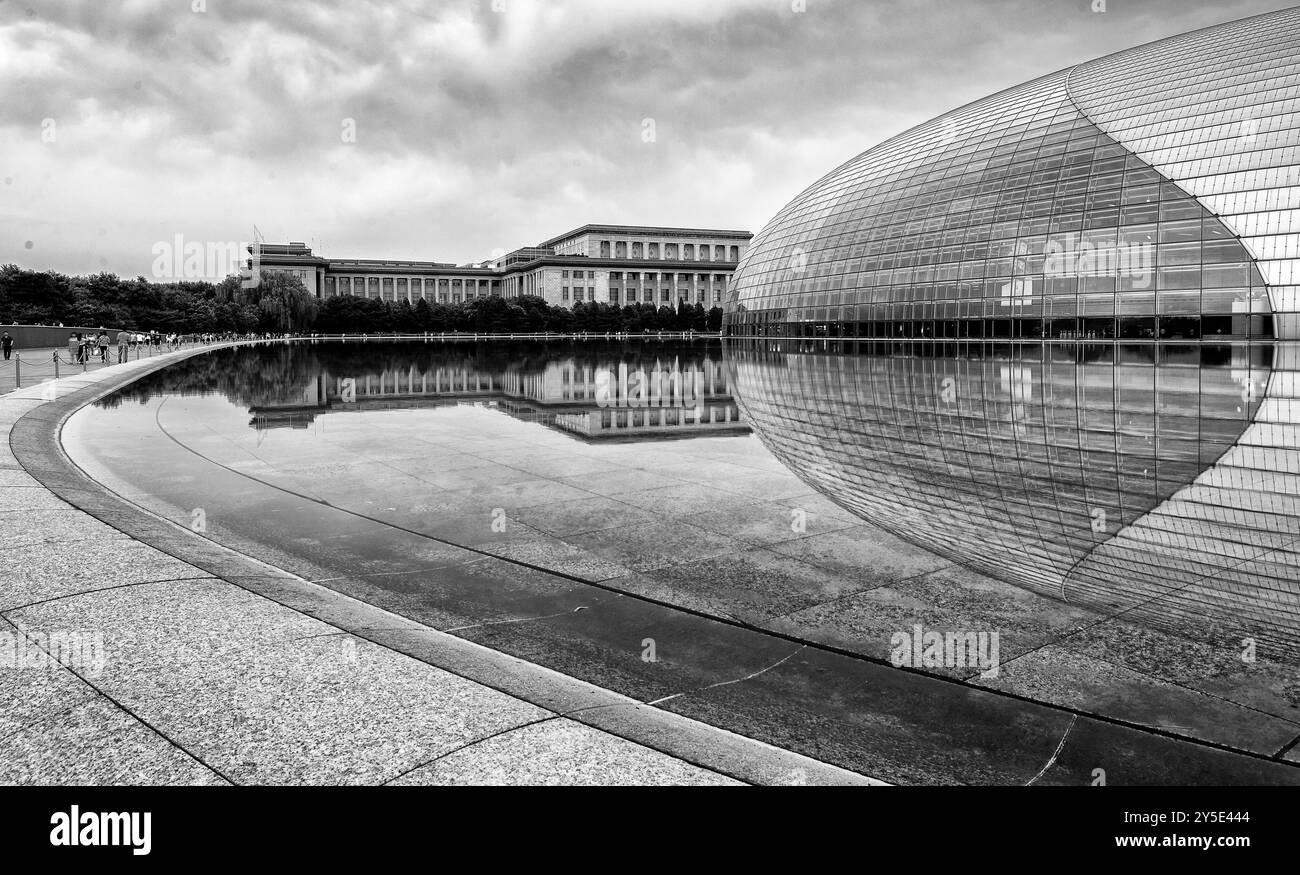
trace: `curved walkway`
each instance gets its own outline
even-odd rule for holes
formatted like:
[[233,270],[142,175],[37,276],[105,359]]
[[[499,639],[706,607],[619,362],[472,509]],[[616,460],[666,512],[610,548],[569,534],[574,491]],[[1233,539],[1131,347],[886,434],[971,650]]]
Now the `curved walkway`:
[[203,539],[118,497],[82,475],[57,445],[58,428],[71,412],[145,373],[213,347],[206,346],[97,370],[0,396],[0,561],[0,699],[10,704],[0,714],[0,783],[83,784],[511,784],[772,784],[881,783],[848,771],[674,714],[425,626],[303,580]]

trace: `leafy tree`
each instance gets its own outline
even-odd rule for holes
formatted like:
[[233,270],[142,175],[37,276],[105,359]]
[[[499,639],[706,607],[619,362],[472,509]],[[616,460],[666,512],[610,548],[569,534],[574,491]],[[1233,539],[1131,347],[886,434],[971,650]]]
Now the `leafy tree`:
[[217,282],[151,282],[143,277],[125,279],[106,272],[73,278],[58,273],[29,271],[10,264],[0,266],[0,322],[102,325],[106,327],[185,332],[404,333],[441,332],[512,333],[635,333],[665,331],[720,331],[722,308],[679,302],[676,307],[639,303],[621,307],[601,302],[577,302],[572,308],[549,306],[542,297],[482,298],[451,304],[420,300],[414,303],[348,296],[318,300],[308,293],[296,276],[264,270],[259,286],[247,289],[237,274]]

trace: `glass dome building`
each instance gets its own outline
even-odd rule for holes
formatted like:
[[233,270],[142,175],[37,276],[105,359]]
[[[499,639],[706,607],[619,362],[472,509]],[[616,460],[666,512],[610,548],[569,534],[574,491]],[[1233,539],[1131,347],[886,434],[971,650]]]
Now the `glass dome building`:
[[729,286],[724,331],[733,336],[1095,340],[1300,339],[1300,10],[1289,9],[1181,35],[1074,66],[961,107],[886,141],[827,174],[786,205],[752,241]]

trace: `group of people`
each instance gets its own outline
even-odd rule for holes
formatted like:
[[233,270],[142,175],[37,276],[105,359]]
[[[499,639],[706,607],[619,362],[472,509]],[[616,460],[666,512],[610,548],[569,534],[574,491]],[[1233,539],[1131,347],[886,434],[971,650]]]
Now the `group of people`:
[[130,350],[137,347],[154,347],[156,351],[165,344],[170,348],[174,348],[185,340],[181,335],[173,333],[164,334],[156,331],[140,332],[118,331],[115,338],[111,338],[108,332],[101,328],[98,332],[74,333],[69,336],[68,343],[69,356],[79,363],[86,363],[98,357],[99,361],[107,363],[109,346],[117,345],[118,363],[127,362]]
[[69,356],[79,363],[85,363],[91,360],[97,355],[100,361],[107,362],[108,349],[110,345],[110,338],[106,330],[101,329],[98,333],[92,332],[83,333],[79,332],[71,334],[68,341]]
[[[75,332],[69,335],[67,346],[69,359],[78,364],[85,364],[96,360],[108,364],[110,347],[117,346],[117,363],[123,363],[129,361],[131,349],[153,347],[155,352],[161,351],[162,347],[173,350],[187,343],[200,343],[207,344],[225,340],[237,340],[260,339],[260,335],[210,332],[200,333],[166,333],[157,331],[139,332],[120,330],[113,335],[103,327],[97,331]],[[5,362],[10,360],[17,346],[16,339],[7,331],[0,331],[0,351]]]

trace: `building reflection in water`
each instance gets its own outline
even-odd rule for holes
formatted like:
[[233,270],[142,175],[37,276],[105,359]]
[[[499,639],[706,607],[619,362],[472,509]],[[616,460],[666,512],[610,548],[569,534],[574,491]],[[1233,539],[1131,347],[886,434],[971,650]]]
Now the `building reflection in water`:
[[136,383],[122,395],[144,397],[161,392],[216,391],[249,409],[253,429],[306,428],[321,415],[340,412],[467,405],[482,406],[589,441],[652,440],[748,433],[726,383],[724,362],[719,342],[571,343],[420,344],[374,342],[287,344],[250,349],[221,351],[189,360]]
[[728,341],[728,374],[743,415],[771,451],[805,481],[869,522],[979,571],[1041,593],[1196,638],[1237,644],[1252,638],[1273,656],[1297,661],[1300,599],[1300,350],[1283,345],[972,345],[864,343],[808,340]]

